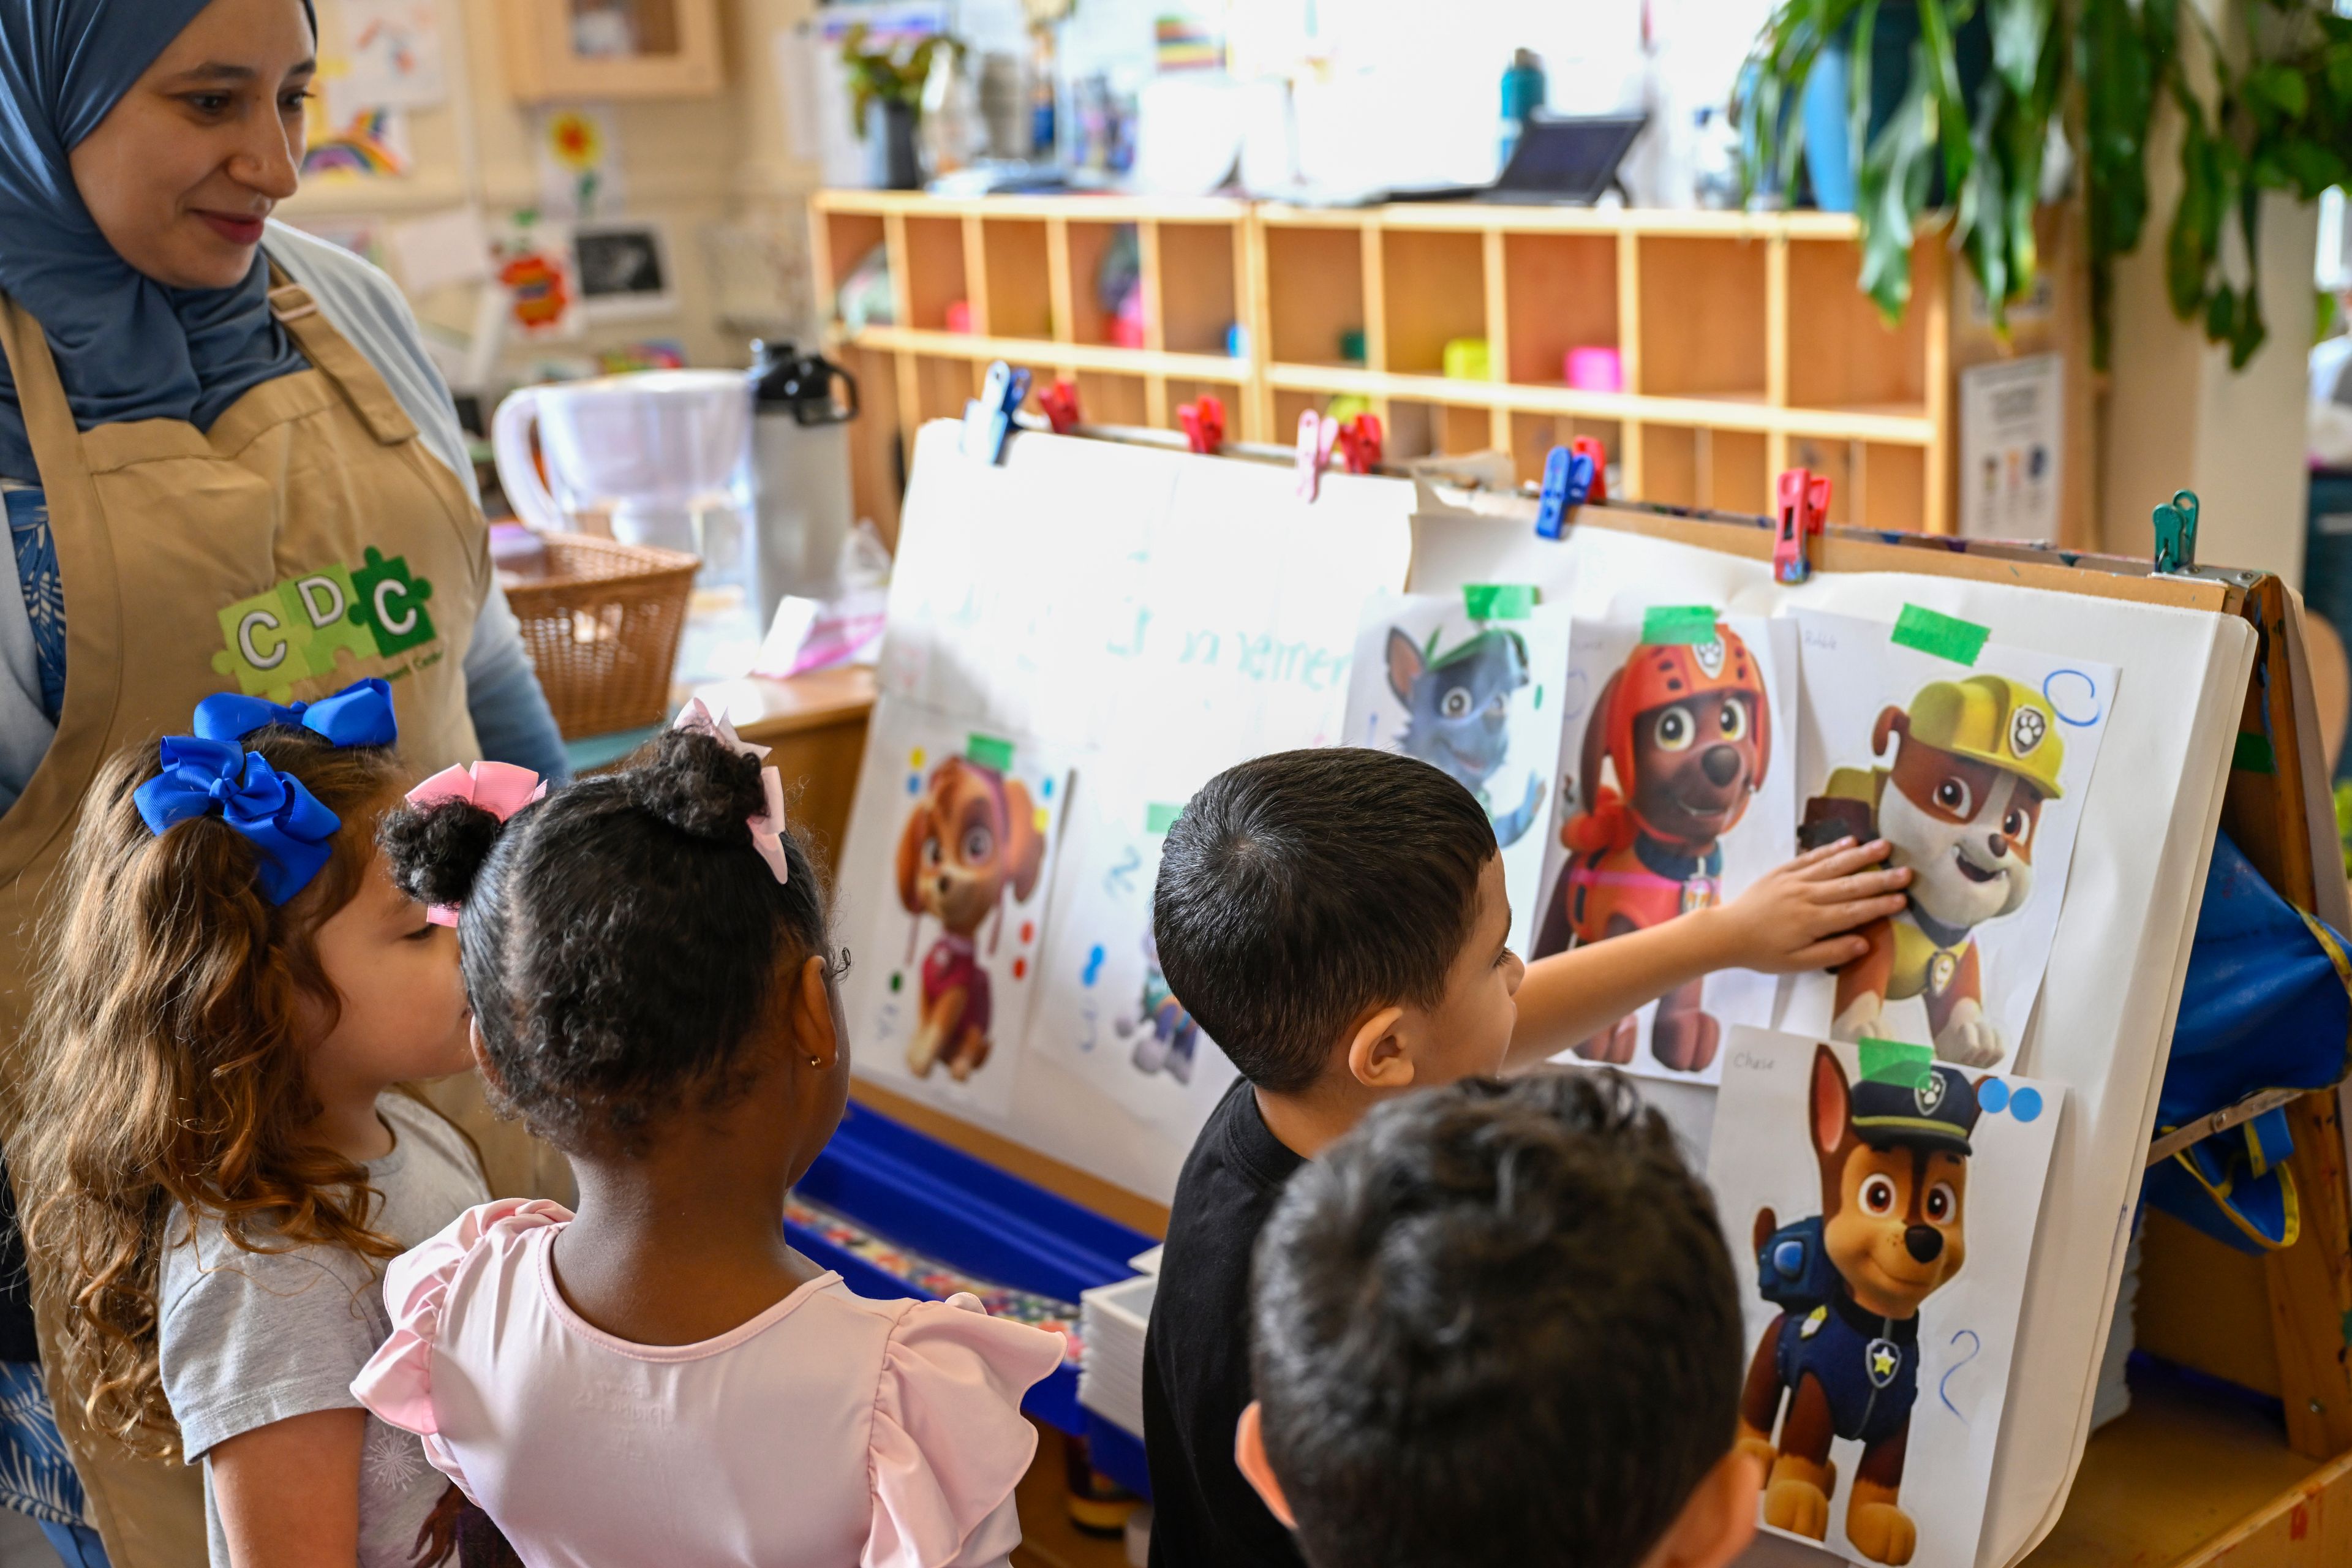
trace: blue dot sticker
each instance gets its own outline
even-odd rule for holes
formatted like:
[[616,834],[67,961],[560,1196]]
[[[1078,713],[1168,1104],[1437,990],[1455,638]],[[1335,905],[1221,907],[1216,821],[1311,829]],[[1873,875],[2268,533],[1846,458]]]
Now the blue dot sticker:
[[1082,973],[1082,984],[1091,988],[1096,983],[1100,970],[1106,959],[1106,950],[1102,944],[1097,943],[1090,947],[1087,963]]
[[2029,1087],[2018,1089],[2011,1100],[2011,1113],[2021,1122],[2031,1122],[2038,1118],[2043,1108],[2042,1099],[2038,1090]]
[[911,795],[920,794],[920,778],[919,773],[911,773],[908,775],[906,784],[907,792]]
[[1055,780],[1049,776],[1041,781],[1039,788],[1041,798],[1047,800],[1052,800],[1055,791]]
[[1987,1079],[1978,1085],[1977,1093],[1979,1105],[1985,1112],[1997,1114],[2007,1108],[2011,1100],[2010,1089],[2004,1081],[1998,1079]]

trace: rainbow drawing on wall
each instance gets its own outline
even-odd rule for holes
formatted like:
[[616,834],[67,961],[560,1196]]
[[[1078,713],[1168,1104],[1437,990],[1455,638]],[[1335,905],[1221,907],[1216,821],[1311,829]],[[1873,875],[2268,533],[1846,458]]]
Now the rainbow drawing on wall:
[[407,160],[393,142],[392,110],[378,107],[359,112],[347,126],[313,138],[301,163],[303,178],[333,175],[359,178],[401,177],[409,172]]

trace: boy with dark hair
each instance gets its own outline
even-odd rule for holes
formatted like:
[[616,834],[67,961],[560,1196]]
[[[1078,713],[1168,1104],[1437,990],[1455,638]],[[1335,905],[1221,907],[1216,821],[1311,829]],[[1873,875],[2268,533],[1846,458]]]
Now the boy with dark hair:
[[1761,1469],[1734,1446],[1744,1342],[1732,1268],[1706,1186],[1680,1159],[1670,1131],[1614,1071],[1459,1082],[1442,1091],[1381,1106],[1291,1182],[1256,1247],[1254,1363],[1257,1397],[1239,1423],[1238,1462],[1276,1516],[1291,1524],[1311,1568],[1515,1568],[1543,1562],[1592,1568],[1720,1568],[1753,1537]]
[[1234,1426],[1250,1397],[1247,1335],[1250,1252],[1287,1178],[1382,1100],[1407,1090],[1532,1066],[1610,1026],[1670,990],[1720,967],[1780,972],[1835,966],[1867,946],[1844,931],[1902,909],[1908,870],[1868,870],[1887,847],[1843,843],[1807,854],[1761,879],[1736,901],[1524,966],[1507,943],[1512,921],[1496,839],[1484,808],[1456,780],[1423,762],[1368,749],[1325,748],[1265,755],[1218,774],[1189,802],[1164,843],[1153,908],[1155,938],[1168,986],[1242,1074],[1205,1123],[1179,1179],[1147,1342],[1143,1403],[1155,1508],[1151,1558],[1157,1568],[1297,1568],[1298,1551],[1234,1466]]

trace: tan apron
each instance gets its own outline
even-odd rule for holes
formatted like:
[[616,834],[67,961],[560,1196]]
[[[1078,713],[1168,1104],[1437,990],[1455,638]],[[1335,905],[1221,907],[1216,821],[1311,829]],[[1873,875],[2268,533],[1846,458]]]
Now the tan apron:
[[[214,691],[236,689],[280,701],[320,697],[366,675],[384,677],[394,694],[404,760],[421,775],[480,755],[467,707],[461,659],[491,580],[486,525],[456,476],[430,452],[382,377],[303,292],[273,271],[272,308],[313,367],[248,390],[205,433],[183,421],[154,419],[77,430],[41,328],[14,301],[0,300],[0,333],[46,495],[67,606],[68,683],[56,742],[0,826],[0,1026],[10,1081],[17,1073],[33,923],[48,913],[49,886],[97,768],[116,751],[187,728],[196,701]],[[190,1568],[207,1558],[199,1472],[194,1468],[140,1460],[88,1429],[52,1371],[50,1392],[115,1568]],[[470,1078],[446,1086],[484,1149],[496,1185],[529,1185],[532,1156],[518,1128],[489,1123]],[[44,1352],[55,1345],[58,1324],[41,1312]]]

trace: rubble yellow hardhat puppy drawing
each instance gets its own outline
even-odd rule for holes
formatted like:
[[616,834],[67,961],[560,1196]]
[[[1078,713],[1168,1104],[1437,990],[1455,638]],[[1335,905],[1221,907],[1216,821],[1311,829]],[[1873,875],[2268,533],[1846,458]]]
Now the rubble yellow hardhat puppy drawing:
[[1839,971],[1832,1033],[1842,1041],[1878,1036],[1886,1004],[1918,995],[1924,1004],[1937,1057],[1973,1067],[2000,1062],[2008,1046],[1984,1010],[1976,926],[2018,910],[2032,895],[2033,842],[2042,803],[2060,796],[2063,745],[2053,708],[2032,688],[2000,676],[1979,675],[1927,685],[1905,709],[1888,707],[1873,728],[1874,756],[1896,743],[1892,766],[1834,771],[1824,797],[1808,804],[1808,820],[1885,837],[1893,847],[1888,864],[1914,869],[1907,910],[1864,929],[1870,951]]

